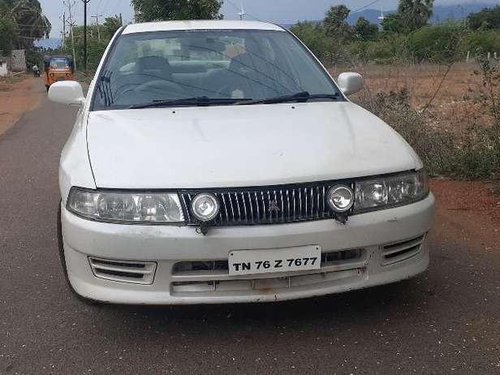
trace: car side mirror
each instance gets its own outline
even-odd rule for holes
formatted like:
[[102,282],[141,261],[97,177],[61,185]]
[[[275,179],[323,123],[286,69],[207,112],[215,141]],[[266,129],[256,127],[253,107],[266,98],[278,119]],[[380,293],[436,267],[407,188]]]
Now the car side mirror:
[[340,74],[338,78],[338,84],[342,92],[346,95],[350,95],[360,91],[364,87],[364,82],[362,77],[360,74],[352,72],[346,72]]
[[63,81],[52,84],[49,89],[48,96],[50,101],[71,106],[82,106],[85,101],[85,96],[84,96],[82,87],[79,82],[73,81]]

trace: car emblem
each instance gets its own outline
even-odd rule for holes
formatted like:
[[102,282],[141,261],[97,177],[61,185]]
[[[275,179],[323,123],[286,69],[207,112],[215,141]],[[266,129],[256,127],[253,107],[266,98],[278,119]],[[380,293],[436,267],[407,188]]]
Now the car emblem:
[[270,205],[269,210],[270,213],[279,213],[281,211],[276,200],[272,200],[274,201],[270,201]]

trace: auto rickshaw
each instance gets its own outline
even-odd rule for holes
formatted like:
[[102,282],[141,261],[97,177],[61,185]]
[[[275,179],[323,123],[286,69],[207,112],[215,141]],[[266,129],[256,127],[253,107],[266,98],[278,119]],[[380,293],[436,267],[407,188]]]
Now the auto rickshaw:
[[74,62],[72,58],[68,56],[47,56],[44,58],[45,84],[47,91],[52,84],[59,81],[70,80],[75,80],[75,71]]

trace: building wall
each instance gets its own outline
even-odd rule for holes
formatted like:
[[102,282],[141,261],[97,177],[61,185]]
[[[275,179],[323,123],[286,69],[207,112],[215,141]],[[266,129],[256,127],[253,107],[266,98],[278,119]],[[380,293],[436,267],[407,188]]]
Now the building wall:
[[0,61],[0,77],[3,77],[8,75],[7,62],[5,61]]
[[10,63],[11,69],[14,72],[21,72],[26,70],[26,63],[25,50],[13,50],[11,55],[11,59]]

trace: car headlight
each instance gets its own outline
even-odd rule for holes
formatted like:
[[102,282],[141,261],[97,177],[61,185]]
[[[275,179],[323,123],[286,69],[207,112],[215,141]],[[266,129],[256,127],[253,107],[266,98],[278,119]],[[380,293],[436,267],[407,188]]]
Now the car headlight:
[[122,192],[91,190],[76,188],[72,188],[68,197],[67,208],[70,212],[82,217],[93,220],[107,222],[132,223],[155,223],[159,224],[180,223],[184,223],[184,216],[178,195],[175,193],[156,193]]
[[422,170],[415,172],[411,172],[389,176],[366,180],[355,181],[355,197],[354,212],[363,212],[375,210],[413,203],[423,199],[429,194],[429,187],[427,178],[424,171]]

